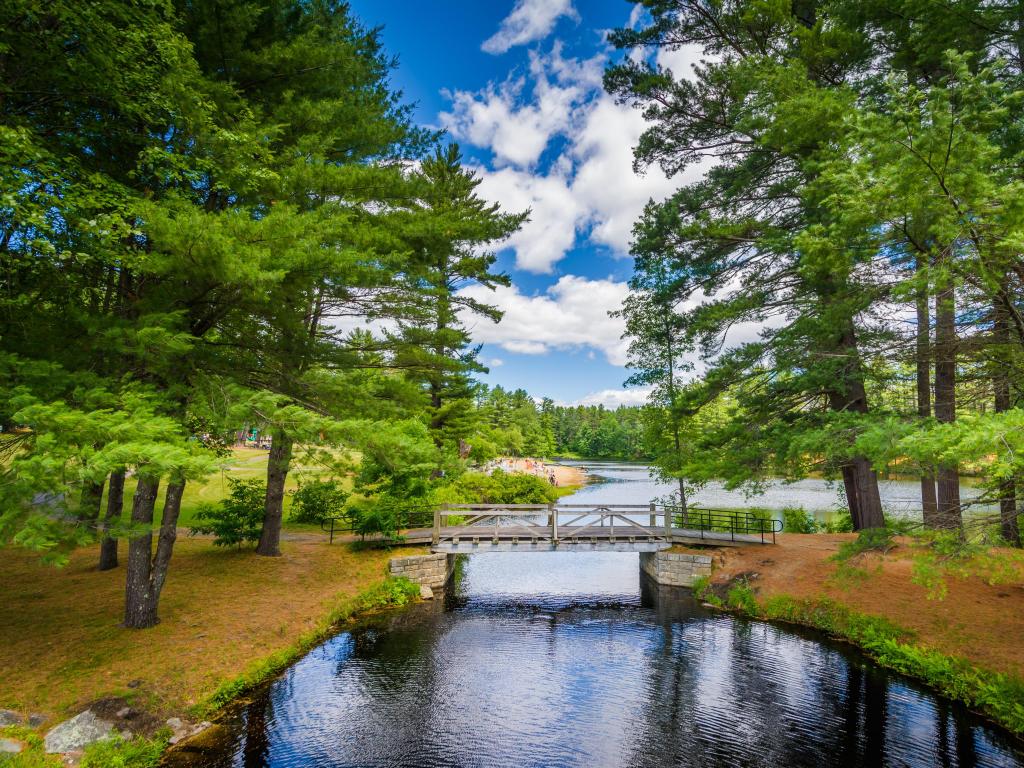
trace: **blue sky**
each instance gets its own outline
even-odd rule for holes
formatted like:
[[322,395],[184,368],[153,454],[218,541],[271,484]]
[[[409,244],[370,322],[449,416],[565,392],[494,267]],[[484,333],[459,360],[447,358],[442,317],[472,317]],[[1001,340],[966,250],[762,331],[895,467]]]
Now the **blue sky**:
[[[352,0],[352,9],[366,26],[381,26],[385,48],[400,61],[392,82],[415,107],[419,123],[445,129],[483,180],[479,193],[511,210],[533,209],[531,221],[499,250],[499,268],[511,275],[513,287],[493,292],[467,288],[506,312],[499,325],[481,319],[472,323],[473,338],[484,345],[481,359],[492,368],[485,381],[570,403],[641,403],[643,392],[623,392],[622,384],[627,375],[621,322],[606,315],[621,304],[632,268],[628,252],[631,226],[648,198],[662,199],[682,182],[665,178],[656,168],[639,177],[631,170],[632,148],[645,125],[637,111],[617,103],[601,89],[601,74],[614,52],[604,41],[605,30],[636,22],[633,3],[611,0]],[[689,63],[685,56],[665,53],[658,62],[680,72]]]

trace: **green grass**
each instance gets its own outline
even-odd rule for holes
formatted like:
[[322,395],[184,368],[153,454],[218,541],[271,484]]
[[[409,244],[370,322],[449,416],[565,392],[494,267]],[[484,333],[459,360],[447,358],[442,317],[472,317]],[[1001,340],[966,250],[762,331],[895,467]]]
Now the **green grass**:
[[[226,496],[229,490],[227,478],[265,480],[269,452],[263,450],[235,448],[220,470],[201,481],[191,481],[185,485],[178,527],[189,527],[194,524],[196,514],[202,504],[217,502]],[[321,476],[325,471],[322,466],[315,464],[304,464],[296,459],[288,476],[286,490],[291,491],[297,488],[299,480]],[[318,526],[294,524],[289,521],[291,494],[285,496],[284,507],[285,515],[284,524],[288,529],[305,530],[319,530]],[[136,484],[135,478],[128,478],[125,483],[124,519],[130,515],[131,500]],[[155,522],[159,523],[166,483],[163,483],[157,501]],[[340,479],[344,486],[350,488],[352,481],[348,477]],[[102,503],[105,510],[106,493]]]

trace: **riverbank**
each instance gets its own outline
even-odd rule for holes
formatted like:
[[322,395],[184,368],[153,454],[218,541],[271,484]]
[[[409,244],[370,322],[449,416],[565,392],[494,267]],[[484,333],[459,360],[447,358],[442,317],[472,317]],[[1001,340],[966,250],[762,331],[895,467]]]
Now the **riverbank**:
[[554,487],[574,490],[584,485],[587,481],[587,473],[582,469],[578,467],[546,462],[542,460],[529,457],[504,457],[496,460],[497,465],[505,471],[534,475],[543,479],[554,478]]
[[[859,555],[852,568],[841,568],[833,558],[844,543],[857,539],[853,534],[781,534],[775,547],[735,548],[718,552],[708,595],[754,616],[812,626],[858,645],[883,664],[919,678],[991,717],[1020,735],[1024,732],[1024,611],[1024,575],[1018,565],[1011,565],[997,583],[991,583],[966,563],[962,575],[945,576],[946,596],[937,600],[933,589],[914,582],[914,561],[922,552],[908,539],[895,539],[896,546],[885,554],[870,552]],[[1011,561],[1018,553],[996,551],[994,556]]]
[[215,549],[208,540],[179,539],[161,603],[161,623],[152,629],[137,631],[121,629],[124,570],[96,572],[96,547],[75,551],[68,566],[59,570],[41,564],[37,555],[8,548],[0,562],[4,599],[0,604],[0,708],[41,718],[40,732],[100,701],[121,700],[153,722],[163,723],[169,717],[200,719],[246,687],[274,673],[332,631],[333,625],[358,611],[385,605],[403,596],[385,586],[389,550],[357,550],[345,544],[329,545],[319,537],[302,537],[282,543],[282,558],[257,557],[250,551]]

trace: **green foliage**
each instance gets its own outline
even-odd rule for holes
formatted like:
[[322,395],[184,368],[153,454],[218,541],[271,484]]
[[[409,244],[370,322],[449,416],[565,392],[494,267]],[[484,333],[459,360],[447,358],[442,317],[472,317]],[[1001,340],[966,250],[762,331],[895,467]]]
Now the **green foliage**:
[[739,580],[728,589],[725,603],[730,608],[742,611],[753,616],[757,613],[757,605],[756,596],[753,590],[746,580]]
[[782,510],[783,524],[783,529],[785,532],[806,534],[816,533],[821,530],[821,526],[812,514],[808,513],[803,507],[787,507]]
[[842,509],[834,512],[831,518],[825,523],[824,528],[826,532],[832,534],[853,532],[853,522],[850,513],[848,509]]
[[710,598],[716,597],[711,589],[711,577],[704,575],[696,577],[693,581],[691,587],[692,593],[696,599],[710,602]]
[[860,531],[856,539],[841,544],[837,552],[830,559],[836,562],[843,563],[854,560],[869,552],[887,553],[895,546],[893,530],[886,528],[869,528]]
[[190,535],[213,535],[215,546],[240,546],[246,542],[255,542],[259,540],[263,520],[266,485],[258,480],[240,480],[228,477],[229,490],[228,495],[216,505],[208,504],[201,505],[194,517],[200,523],[190,528]]
[[320,523],[329,518],[341,516],[349,495],[337,480],[313,480],[299,483],[298,488],[292,492],[291,520],[300,523]]
[[915,540],[916,548],[912,570],[912,581],[927,590],[928,599],[943,600],[948,594],[948,577],[965,579],[973,577],[980,578],[990,585],[1012,583],[1020,579],[1024,571],[1024,552],[995,548],[984,537],[970,538],[953,531],[935,531],[924,533]]
[[83,768],[153,768],[158,765],[167,743],[166,739],[157,739],[151,740],[140,738],[125,739],[119,736],[97,742],[87,747],[79,764]]
[[559,494],[547,481],[533,475],[518,473],[506,473],[498,468],[489,475],[476,472],[466,472],[450,483],[436,489],[431,496],[433,502],[439,504],[449,503],[526,504],[544,504],[556,502]]

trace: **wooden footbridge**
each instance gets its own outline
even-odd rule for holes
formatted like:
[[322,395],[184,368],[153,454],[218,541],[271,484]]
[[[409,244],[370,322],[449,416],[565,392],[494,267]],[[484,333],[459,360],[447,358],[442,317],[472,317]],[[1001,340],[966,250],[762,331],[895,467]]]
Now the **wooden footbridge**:
[[[697,544],[707,546],[727,546],[773,544],[782,522],[743,511],[691,508],[684,513],[679,508],[660,505],[578,504],[545,505],[531,504],[451,504],[428,510],[410,510],[397,520],[400,537],[392,544],[429,545],[433,552],[458,553],[554,551],[617,551],[648,552],[666,549],[674,544]],[[337,529],[333,518],[329,523],[332,542]]]

